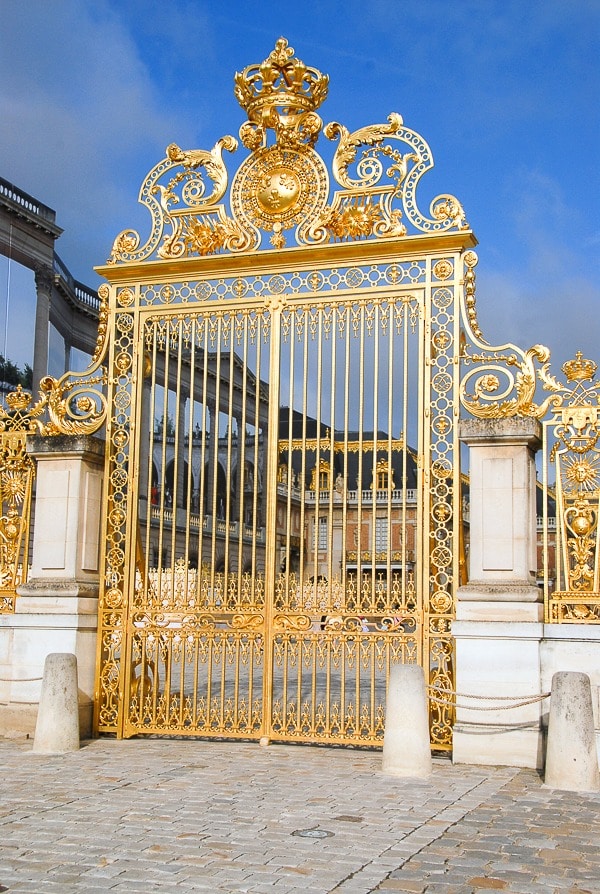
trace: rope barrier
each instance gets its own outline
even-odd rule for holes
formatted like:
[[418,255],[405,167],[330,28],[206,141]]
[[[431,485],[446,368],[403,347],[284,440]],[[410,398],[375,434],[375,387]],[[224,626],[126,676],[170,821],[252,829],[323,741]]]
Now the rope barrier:
[[[520,699],[510,696],[488,696],[460,693],[453,690],[440,689],[430,685],[426,687],[431,693],[435,692],[439,696],[450,696],[450,698],[440,698],[430,694],[428,699],[433,702],[444,705],[453,705],[457,708],[472,711],[510,710],[516,708],[533,704],[540,702],[550,697],[551,693],[548,692],[537,695],[525,696]],[[464,705],[457,703],[459,698],[470,699],[494,702],[502,702],[509,701],[512,703],[507,705],[496,704],[487,706],[475,705]]]
[[44,678],[40,676],[41,677],[27,678],[0,678],[0,682],[7,683],[35,682],[40,681]]

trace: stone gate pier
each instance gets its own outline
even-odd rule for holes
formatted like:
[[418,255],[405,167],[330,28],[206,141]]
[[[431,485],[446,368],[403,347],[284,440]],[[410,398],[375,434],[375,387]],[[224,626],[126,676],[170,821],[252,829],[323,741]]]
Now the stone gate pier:
[[591,676],[597,742],[600,750],[600,723],[598,699],[600,688],[600,630],[597,625],[545,624],[543,590],[536,585],[536,484],[535,455],[542,442],[541,424],[535,419],[514,417],[506,419],[466,419],[461,422],[461,439],[469,446],[471,528],[469,582],[458,589],[457,612],[452,627],[456,645],[456,675],[457,709],[453,735],[453,760],[457,763],[543,767],[549,701],[541,696],[549,692],[552,675],[559,670],[580,670]]
[[0,614],[0,729],[4,735],[14,732],[32,734],[35,728],[45,659],[49,653],[70,653],[77,656],[80,724],[81,736],[91,736],[92,721],[98,609],[98,581],[104,441],[90,436],[34,436],[29,439],[28,451],[37,462],[37,489],[32,564],[28,581],[19,587],[14,614]]

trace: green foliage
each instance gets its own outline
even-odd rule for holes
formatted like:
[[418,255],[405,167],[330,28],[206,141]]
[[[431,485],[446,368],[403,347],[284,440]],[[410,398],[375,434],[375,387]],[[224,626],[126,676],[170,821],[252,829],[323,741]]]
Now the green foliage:
[[32,387],[33,372],[31,367],[27,362],[22,370],[12,361],[3,357],[0,353],[0,383],[15,387],[20,385],[25,389],[30,391]]

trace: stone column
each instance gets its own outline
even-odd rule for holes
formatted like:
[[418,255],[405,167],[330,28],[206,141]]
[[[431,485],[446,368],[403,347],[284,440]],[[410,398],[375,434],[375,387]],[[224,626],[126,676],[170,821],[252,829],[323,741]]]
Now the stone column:
[[536,497],[535,454],[541,444],[541,425],[534,419],[513,418],[497,420],[462,420],[461,440],[469,446],[470,502],[470,533],[469,582],[458,590],[457,614],[452,629],[456,644],[456,692],[482,697],[474,700],[459,699],[453,737],[453,758],[456,763],[541,767],[543,762],[542,702],[507,710],[508,701],[541,693],[540,645],[543,634],[543,593],[536,585]]
[[35,280],[37,297],[35,322],[33,364],[33,394],[37,394],[40,380],[48,374],[49,332],[50,306],[54,280],[52,267],[39,265],[35,270]]
[[243,465],[245,453],[244,435],[241,417],[237,416],[236,421],[237,438],[236,447],[236,467],[234,487],[234,499],[233,520],[238,523],[238,527],[239,537],[242,537],[243,529],[243,520],[242,515],[244,498],[243,491]]
[[[207,465],[204,498],[206,502],[206,507],[200,507],[200,513],[209,516],[213,516],[213,508],[214,492],[217,482],[217,472],[216,465],[218,457],[218,427],[219,423],[217,406],[214,401],[208,401],[207,404],[209,419],[208,458]],[[217,505],[215,514],[218,514],[218,505]]]
[[187,458],[186,442],[185,438],[186,408],[188,396],[182,389],[178,392],[179,411],[176,435],[176,456],[177,476],[174,480],[174,489],[176,493],[174,496],[174,512],[176,508],[185,508],[187,504],[187,493],[185,489],[186,480],[185,465]]
[[50,653],[71,653],[77,656],[79,696],[80,726],[83,738],[91,734],[95,670],[100,562],[99,558],[104,442],[89,436],[36,437],[28,441],[27,450],[37,460],[35,518],[32,563],[28,581],[19,587],[14,614],[0,616],[0,677],[9,682],[0,683],[0,730],[34,733],[45,658]]

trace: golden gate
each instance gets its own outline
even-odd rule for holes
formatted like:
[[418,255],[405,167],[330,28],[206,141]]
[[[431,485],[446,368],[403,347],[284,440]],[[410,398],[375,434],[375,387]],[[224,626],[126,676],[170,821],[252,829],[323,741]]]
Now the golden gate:
[[[462,491],[457,432],[461,344],[477,330],[474,311],[474,238],[456,198],[438,195],[423,215],[415,197],[421,176],[434,165],[429,146],[397,116],[351,133],[339,123],[324,125],[316,112],[327,94],[327,77],[296,59],[283,38],[264,62],[235,75],[235,95],[249,117],[239,130],[243,150],[231,135],[221,138],[212,150],[184,150],[172,143],[142,184],[140,198],[152,217],[147,241],[130,229],[118,235],[103,275],[100,339],[108,370],[104,548],[95,729],[120,735],[163,734],[374,745],[383,741],[386,680],[393,663],[420,663],[432,688],[454,689],[450,624],[462,571]],[[452,710],[432,701],[431,732],[433,747],[450,748]],[[240,151],[240,160],[231,175],[223,155]]]

